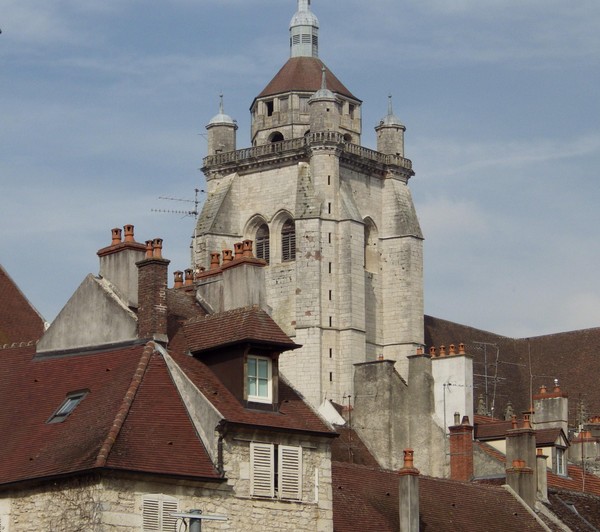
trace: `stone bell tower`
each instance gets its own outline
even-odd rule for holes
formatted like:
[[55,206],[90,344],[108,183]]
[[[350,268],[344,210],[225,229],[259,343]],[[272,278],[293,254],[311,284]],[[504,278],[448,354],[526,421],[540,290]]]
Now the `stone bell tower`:
[[394,116],[390,101],[387,115],[379,122],[377,151],[361,146],[361,101],[353,95],[318,57],[319,19],[310,11],[310,0],[298,0],[298,8],[290,23],[290,58],[250,105],[252,148],[235,149],[235,122],[222,111],[209,124],[209,152],[202,165],[209,191],[197,225],[192,248],[194,267],[209,266],[211,252],[233,249],[234,243],[245,239],[254,240],[256,255],[266,261],[265,276],[267,305],[274,319],[302,348],[280,358],[281,372],[316,406],[327,398],[340,402],[352,393],[354,364],[382,357],[396,361],[397,370],[406,375],[407,359],[423,341],[423,296],[422,235],[407,182],[414,174],[411,161],[404,157],[404,125]]

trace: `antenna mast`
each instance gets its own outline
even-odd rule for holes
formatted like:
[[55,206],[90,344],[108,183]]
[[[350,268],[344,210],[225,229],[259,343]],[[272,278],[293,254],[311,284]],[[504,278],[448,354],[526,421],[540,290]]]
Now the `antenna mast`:
[[190,200],[186,199],[170,197],[160,196],[159,199],[173,201],[185,202],[194,204],[194,210],[182,210],[160,209],[151,209],[152,212],[183,214],[185,218],[185,216],[193,216],[197,219],[199,212],[199,206],[200,202],[199,197],[199,193],[207,193],[202,189],[195,188],[195,196],[194,200]]

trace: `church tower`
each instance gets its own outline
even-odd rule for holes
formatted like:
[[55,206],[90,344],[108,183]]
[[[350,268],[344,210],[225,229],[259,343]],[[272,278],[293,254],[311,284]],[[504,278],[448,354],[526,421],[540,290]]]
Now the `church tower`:
[[290,58],[250,105],[252,148],[235,149],[235,122],[221,111],[209,124],[209,151],[202,168],[207,180],[207,198],[197,224],[192,248],[194,267],[209,266],[211,253],[233,248],[234,243],[247,239],[254,241],[256,255],[268,263],[265,269],[266,299],[272,317],[302,348],[280,359],[281,372],[317,407],[325,398],[339,402],[352,393],[354,364],[384,358],[395,360],[398,371],[406,376],[408,358],[423,341],[423,296],[422,235],[408,186],[409,178],[414,175],[411,161],[404,158],[404,125],[394,116],[390,100],[388,112],[377,127],[378,140],[377,151],[361,146],[361,101],[353,95],[319,58],[319,21],[310,9],[310,0],[298,0],[298,8],[290,23]]

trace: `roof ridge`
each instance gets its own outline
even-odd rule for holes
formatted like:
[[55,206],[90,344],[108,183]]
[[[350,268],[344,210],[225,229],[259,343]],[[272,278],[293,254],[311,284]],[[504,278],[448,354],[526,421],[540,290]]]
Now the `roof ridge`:
[[98,453],[95,463],[95,467],[105,467],[109,455],[128,414],[150,361],[152,355],[156,350],[153,342],[149,342],[144,348],[142,354],[130,384],[113,421],[112,425]]

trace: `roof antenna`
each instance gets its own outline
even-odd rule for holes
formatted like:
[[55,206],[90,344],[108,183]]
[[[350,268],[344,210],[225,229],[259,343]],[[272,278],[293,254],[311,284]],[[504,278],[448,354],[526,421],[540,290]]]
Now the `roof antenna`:
[[195,188],[195,199],[193,200],[161,196],[159,196],[159,199],[173,201],[186,202],[194,204],[194,210],[181,210],[159,209],[151,209],[152,212],[183,214],[183,217],[189,216],[193,216],[197,218],[199,214],[199,193],[205,194],[206,190]]

